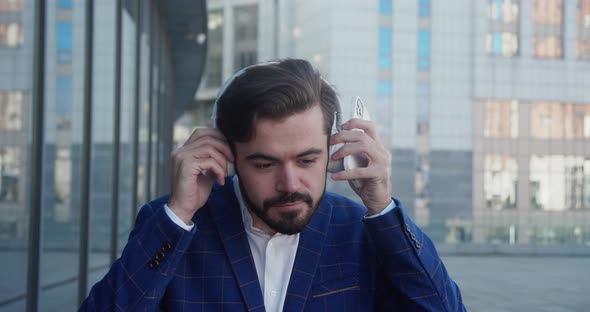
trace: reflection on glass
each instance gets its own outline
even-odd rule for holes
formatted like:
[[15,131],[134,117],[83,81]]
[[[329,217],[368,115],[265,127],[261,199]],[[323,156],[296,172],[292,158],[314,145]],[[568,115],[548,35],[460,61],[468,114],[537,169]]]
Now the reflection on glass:
[[577,59],[582,60],[590,60],[590,0],[577,0],[577,16],[578,36],[576,46],[576,51]]
[[20,152],[18,148],[14,147],[2,147],[0,150],[0,203],[17,203],[19,200],[19,187],[20,165]]
[[570,209],[585,209],[590,208],[590,164],[590,158],[579,156],[566,156],[562,155],[540,156],[532,155],[530,162],[530,183],[531,207],[535,209],[555,211]]
[[560,26],[563,22],[563,0],[534,0],[533,5],[533,23],[536,25],[558,25]]
[[488,100],[483,101],[484,109],[484,137],[495,138],[516,138],[518,135],[518,102],[514,100]]
[[389,26],[380,26],[379,31],[379,69],[384,69],[386,70],[391,68],[392,58],[392,28]]
[[486,155],[484,163],[484,196],[487,208],[496,210],[509,209],[516,209],[517,180],[518,172],[517,163],[514,157],[509,155]]
[[533,13],[532,17],[534,26],[534,34],[532,39],[533,47],[533,55],[538,58],[550,58],[548,59],[561,58],[563,55],[563,0],[535,0],[533,3]]
[[577,104],[553,102],[537,102],[530,105],[530,133],[533,138],[548,139],[579,139],[590,138],[590,105],[586,104]]
[[519,11],[519,0],[488,0],[488,7],[489,19],[495,21],[500,21],[506,23],[514,23],[518,21]]
[[562,47],[562,39],[560,35],[535,35],[533,38],[534,55],[539,58],[561,58],[563,54]]
[[0,23],[0,47],[16,48],[22,46],[24,41],[23,30],[21,24],[17,23],[10,23],[6,24],[4,23]]
[[71,205],[70,201],[71,197],[71,191],[72,169],[71,150],[68,148],[58,148],[56,155],[55,166],[55,196],[54,217],[54,221],[61,223],[71,222],[72,216]]
[[488,0],[488,19],[489,27],[486,36],[486,50],[489,55],[500,56],[508,58],[512,57],[518,54],[519,44],[518,45],[519,29],[519,10],[520,2],[516,0]]
[[418,69],[422,71],[428,71],[430,67],[431,42],[431,31],[428,29],[422,29],[418,31]]
[[257,63],[258,25],[258,5],[250,5],[248,6],[240,6],[234,8],[234,27],[235,38],[234,67],[236,71],[247,66]]
[[17,91],[0,91],[0,129],[12,130],[16,130],[21,129],[22,125],[23,117],[23,92]]
[[208,23],[208,37],[209,39],[208,44],[207,63],[206,86],[212,88],[221,86],[222,80],[222,64],[223,32],[223,10],[215,10],[209,12]]
[[23,9],[23,0],[0,0],[0,13],[21,12]]

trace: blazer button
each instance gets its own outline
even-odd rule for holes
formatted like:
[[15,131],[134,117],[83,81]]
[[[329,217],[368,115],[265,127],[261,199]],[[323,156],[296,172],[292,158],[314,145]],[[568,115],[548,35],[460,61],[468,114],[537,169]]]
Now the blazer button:
[[409,224],[406,224],[406,230],[407,232],[411,232],[410,229],[410,228]]
[[420,249],[421,248],[421,244],[418,242],[416,242],[415,245],[417,249]]
[[157,261],[161,261],[163,260],[165,256],[164,252],[160,251],[155,254],[155,258]]
[[163,252],[167,252],[172,249],[172,246],[170,242],[166,241],[167,242],[164,242],[161,248],[161,249]]
[[149,268],[152,269],[156,269],[158,268],[160,263],[159,262],[158,260],[154,259],[152,259],[148,264]]
[[416,241],[416,238],[414,234],[413,233],[409,233],[411,234],[411,239],[414,241]]

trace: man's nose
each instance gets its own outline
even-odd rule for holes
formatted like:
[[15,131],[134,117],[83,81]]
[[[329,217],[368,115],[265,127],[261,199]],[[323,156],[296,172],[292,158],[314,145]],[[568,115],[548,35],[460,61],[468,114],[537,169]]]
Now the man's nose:
[[299,180],[296,168],[289,165],[286,165],[281,168],[281,171],[277,180],[276,187],[278,192],[292,193],[296,192],[299,188]]

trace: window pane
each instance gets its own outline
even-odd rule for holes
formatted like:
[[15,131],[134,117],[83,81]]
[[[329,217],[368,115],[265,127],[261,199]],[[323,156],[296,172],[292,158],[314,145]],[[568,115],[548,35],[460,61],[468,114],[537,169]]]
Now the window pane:
[[489,55],[498,56],[502,56],[508,58],[512,57],[518,54],[518,50],[519,8],[520,2],[511,0],[488,0],[488,13],[489,29],[486,36],[486,50]]
[[590,192],[590,158],[579,156],[570,156],[560,155],[540,156],[532,155],[530,162],[530,181],[531,207],[535,209],[555,211],[570,209],[585,209],[590,208]]
[[590,0],[578,0],[577,10],[577,14],[578,36],[576,43],[576,53],[577,59],[582,60],[590,60]]
[[509,100],[489,100],[483,102],[484,108],[484,137],[497,138],[516,138],[518,135],[518,102]]
[[418,35],[418,66],[419,70],[428,70],[430,67],[431,42],[431,30],[419,30]]
[[379,32],[379,69],[391,69],[392,52],[392,31],[391,27],[380,27]]
[[534,34],[532,39],[533,47],[533,55],[538,58],[546,58],[550,59],[561,58],[563,55],[563,35],[563,0],[535,0],[533,4],[533,16]]
[[23,9],[23,0],[0,0],[0,13],[21,12]]
[[0,91],[0,129],[15,130],[21,129],[23,121],[23,92],[19,91]]
[[24,39],[23,34],[23,30],[21,24],[17,23],[13,23],[5,24],[0,22],[0,47],[16,48],[22,46]]
[[209,37],[208,46],[207,63],[206,86],[212,88],[221,86],[222,80],[222,63],[223,31],[223,12],[219,9],[214,11],[210,11],[208,22],[208,39]]
[[258,36],[258,5],[251,5],[249,6],[235,7],[234,9],[235,27],[234,28],[236,41],[235,43],[234,66],[236,71],[253,64],[257,62]]
[[392,1],[394,0],[380,0],[380,13],[383,14],[392,14],[393,9],[392,5]]
[[509,209],[516,209],[517,180],[518,170],[516,161],[514,157],[507,155],[486,155],[484,163],[484,194],[487,208],[496,210]]

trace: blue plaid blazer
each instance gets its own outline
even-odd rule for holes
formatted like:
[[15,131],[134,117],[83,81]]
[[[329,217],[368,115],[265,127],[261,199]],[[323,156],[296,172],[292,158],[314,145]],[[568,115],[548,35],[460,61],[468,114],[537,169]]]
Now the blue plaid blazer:
[[[397,207],[385,215],[371,219],[364,219],[366,208],[342,196],[327,193],[307,227],[301,232],[297,253],[289,283],[283,311],[465,311],[459,289],[449,276],[431,241],[404,213],[399,202],[395,200]],[[231,179],[227,179],[225,186],[214,189],[204,207],[198,210],[193,219],[197,227],[189,233],[171,221],[163,209],[168,197],[160,198],[143,206],[137,216],[136,225],[120,258],[112,266],[106,276],[93,287],[80,309],[92,311],[153,311],[158,310],[183,311],[265,311],[264,301]]]

